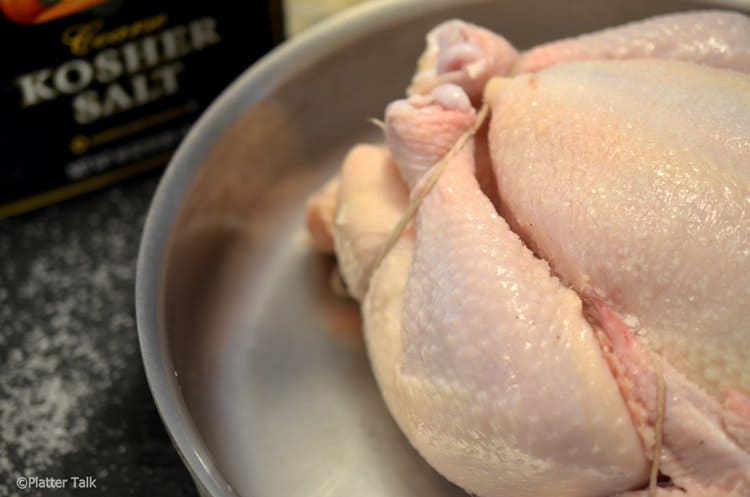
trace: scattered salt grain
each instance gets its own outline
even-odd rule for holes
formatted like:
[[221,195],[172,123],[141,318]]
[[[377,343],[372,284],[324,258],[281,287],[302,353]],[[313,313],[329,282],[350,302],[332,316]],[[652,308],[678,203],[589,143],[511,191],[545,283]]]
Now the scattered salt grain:
[[118,402],[111,398],[118,387],[128,383],[139,370],[132,297],[136,250],[147,198],[129,200],[116,188],[105,193],[105,203],[114,211],[80,216],[80,224],[68,209],[54,207],[41,213],[0,222],[0,496],[13,495],[17,490],[12,483],[18,475],[53,475],[65,466],[64,456],[75,456],[90,443],[90,434],[103,410]]

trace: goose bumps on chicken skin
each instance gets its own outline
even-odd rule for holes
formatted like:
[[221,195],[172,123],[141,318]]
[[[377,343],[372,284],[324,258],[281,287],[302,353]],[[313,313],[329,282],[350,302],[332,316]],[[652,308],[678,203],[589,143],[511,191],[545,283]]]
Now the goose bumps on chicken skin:
[[642,495],[728,497],[750,497],[750,44],[750,19],[732,12],[712,11],[668,15],[536,47],[521,54],[499,35],[460,21],[448,21],[430,32],[406,99],[393,102],[385,109],[384,144],[360,144],[351,149],[338,175],[308,201],[308,224],[317,249],[337,256],[340,273],[353,297],[361,303],[368,354],[387,407],[411,443],[436,470],[471,493],[485,497],[599,497]]

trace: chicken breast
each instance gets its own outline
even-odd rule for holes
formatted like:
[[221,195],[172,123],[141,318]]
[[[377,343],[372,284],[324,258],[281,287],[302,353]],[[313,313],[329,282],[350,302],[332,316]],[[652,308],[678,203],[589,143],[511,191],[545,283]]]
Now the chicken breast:
[[523,76],[510,81],[494,101],[490,140],[492,160],[500,193],[522,237],[579,293],[594,294],[612,303],[620,313],[638,319],[634,326],[651,346],[709,392],[721,397],[728,387],[750,392],[750,179],[750,78],[738,73],[678,62],[642,60],[638,61],[573,63],[560,65],[536,75]]
[[727,396],[750,392],[750,289],[750,91],[750,78],[739,73],[673,61],[636,60],[561,64],[540,73],[509,79],[493,99],[489,143],[500,196],[517,232],[538,255],[547,260],[564,282],[595,307],[603,308],[594,324],[609,333],[614,344],[613,369],[621,375],[622,389],[647,446],[652,445],[655,416],[656,380],[650,352],[666,365],[667,409],[663,468],[681,487],[716,495],[745,495],[750,493],[750,450],[724,424]]

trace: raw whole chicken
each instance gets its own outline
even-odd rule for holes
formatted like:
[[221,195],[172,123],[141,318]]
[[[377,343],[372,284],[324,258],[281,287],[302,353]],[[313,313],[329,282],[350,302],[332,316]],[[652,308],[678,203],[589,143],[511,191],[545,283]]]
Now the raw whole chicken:
[[[387,407],[411,443],[436,470],[468,491],[481,497],[597,497],[649,495],[703,497],[750,497],[750,46],[750,19],[734,12],[710,11],[668,15],[541,46],[520,54],[500,35],[460,21],[448,21],[430,32],[406,99],[392,102],[385,111],[385,144],[354,146],[338,175],[308,201],[308,225],[317,248],[334,254],[349,292],[361,303],[368,354]],[[411,204],[417,213],[385,253],[382,247]],[[491,116],[473,137],[468,135],[484,102]]]

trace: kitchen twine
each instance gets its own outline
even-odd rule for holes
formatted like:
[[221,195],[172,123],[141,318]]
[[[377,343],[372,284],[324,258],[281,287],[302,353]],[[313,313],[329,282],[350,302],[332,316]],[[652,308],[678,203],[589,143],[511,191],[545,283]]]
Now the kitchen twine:
[[[430,193],[450,162],[475,134],[485,121],[489,113],[489,106],[487,102],[493,94],[500,90],[504,82],[503,78],[494,78],[486,84],[484,94],[483,103],[473,123],[456,141],[444,156],[432,167],[427,181],[411,200],[405,212],[390,232],[388,237],[378,255],[365,273],[363,295],[367,293],[373,275],[390,252],[408,225],[413,219],[426,196]],[[648,497],[656,497],[663,439],[663,433],[665,413],[665,380],[661,361],[653,351],[648,350],[657,378],[656,417],[652,460],[648,491]],[[370,119],[372,123],[384,130],[386,124],[376,119]],[[336,279],[340,279],[340,275],[336,274]]]
[[485,120],[489,112],[489,105],[485,102],[480,109],[473,123],[457,140],[449,150],[431,169],[430,175],[424,185],[411,200],[405,212],[397,223],[392,229],[378,256],[373,262],[365,273],[364,284],[365,284],[364,293],[366,293],[373,275],[398,240],[405,229],[415,216],[418,209],[426,197],[430,193],[449,163],[474,135]]
[[655,431],[654,435],[655,437],[648,495],[650,497],[656,497],[658,473],[659,473],[660,459],[662,449],[666,399],[665,392],[666,388],[662,363],[660,359],[651,349],[647,349],[654,367],[657,378],[657,395]]

